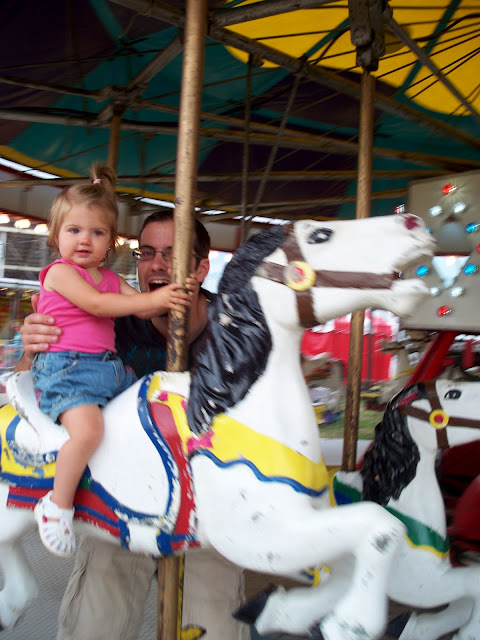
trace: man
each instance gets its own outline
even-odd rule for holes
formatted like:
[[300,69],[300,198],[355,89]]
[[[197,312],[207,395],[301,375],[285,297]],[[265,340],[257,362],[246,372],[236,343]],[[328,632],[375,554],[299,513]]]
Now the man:
[[[157,565],[156,559],[126,551],[97,539],[82,538],[76,556],[75,565],[61,605],[57,640],[137,640],[142,621],[144,606]],[[195,625],[207,630],[206,640],[246,640],[249,635],[247,626],[235,621],[231,615],[240,603],[243,593],[243,572],[213,552],[198,551],[187,555],[185,566],[185,578],[183,600],[183,625]],[[115,319],[117,353],[140,377],[152,371],[165,369],[166,343],[168,332],[168,318],[166,314],[147,321],[132,316]],[[153,213],[146,219],[139,234],[139,249],[134,252],[138,262],[138,278],[141,291],[149,291],[170,281],[173,237],[173,212]],[[61,330],[55,327],[55,319],[35,313],[27,317],[21,330],[24,353],[15,370],[29,369],[35,353],[47,350],[49,345],[57,340]],[[192,297],[189,322],[189,366],[194,358],[208,320],[209,293],[201,289]],[[208,273],[210,240],[204,226],[196,220],[192,265],[192,269],[201,285]],[[31,302],[36,310],[36,298]]]

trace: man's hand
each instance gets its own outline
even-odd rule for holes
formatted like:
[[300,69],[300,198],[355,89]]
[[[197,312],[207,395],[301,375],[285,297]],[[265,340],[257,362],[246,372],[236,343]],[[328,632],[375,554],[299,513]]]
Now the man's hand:
[[53,317],[37,313],[36,311],[38,303],[38,294],[34,294],[31,301],[34,312],[25,318],[24,323],[20,330],[24,352],[16,366],[14,371],[18,371],[30,369],[35,354],[41,352],[47,351],[50,344],[57,342],[62,330],[55,326],[55,321]]

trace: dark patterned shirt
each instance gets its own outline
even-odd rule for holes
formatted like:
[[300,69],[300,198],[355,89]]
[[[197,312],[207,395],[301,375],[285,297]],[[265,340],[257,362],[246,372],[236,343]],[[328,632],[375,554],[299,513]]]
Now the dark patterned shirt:
[[[130,366],[139,378],[154,371],[166,369],[166,361],[167,345],[164,336],[157,331],[150,320],[141,319],[135,316],[127,316],[115,319],[116,344],[117,354],[126,366]],[[204,333],[203,331],[189,346],[189,369],[192,364],[192,358],[200,347]],[[210,302],[212,294],[205,290],[201,290]]]

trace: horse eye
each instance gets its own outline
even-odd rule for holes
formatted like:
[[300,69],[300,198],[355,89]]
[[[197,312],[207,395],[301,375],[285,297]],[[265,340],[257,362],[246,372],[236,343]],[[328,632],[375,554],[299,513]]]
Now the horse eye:
[[452,399],[457,400],[461,397],[462,393],[459,389],[450,389],[445,395],[445,399]]
[[333,234],[333,230],[328,228],[320,228],[310,233],[307,239],[307,244],[319,244],[328,241]]

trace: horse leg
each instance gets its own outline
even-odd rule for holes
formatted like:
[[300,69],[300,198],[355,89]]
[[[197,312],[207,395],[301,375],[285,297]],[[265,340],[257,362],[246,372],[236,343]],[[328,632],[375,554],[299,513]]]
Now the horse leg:
[[[248,469],[236,469],[235,484],[225,482],[225,476],[208,467],[209,477],[208,492],[202,484],[197,494],[202,536],[223,555],[235,563],[255,571],[284,575],[323,563],[328,566],[336,560],[353,555],[355,559],[352,578],[339,598],[330,602],[329,612],[320,623],[321,632],[326,640],[352,640],[356,639],[373,640],[380,637],[386,622],[387,608],[386,587],[391,564],[405,529],[402,523],[377,504],[371,503],[359,503],[334,509],[314,510],[306,497],[294,495],[289,488],[259,483]],[[293,618],[296,629],[302,629],[301,621],[287,601],[288,615]],[[308,619],[318,621],[327,608],[326,603]],[[211,504],[224,504],[226,511],[212,509]],[[195,468],[195,473],[208,464],[200,460]],[[304,623],[302,631],[307,633],[308,627]],[[312,598],[313,609],[317,599]],[[228,489],[228,500],[224,494]]]
[[399,640],[417,640],[420,638],[423,640],[436,640],[466,624],[470,618],[472,613],[472,600],[469,598],[464,598],[451,603],[444,609],[438,612],[412,613],[408,621],[399,637]]
[[345,562],[332,563],[330,567],[331,574],[317,585],[308,588],[302,587],[292,588],[287,591],[281,587],[269,595],[266,605],[255,622],[255,627],[261,636],[271,633],[287,633],[293,635],[301,635],[329,613],[332,608],[332,603],[340,599],[347,589],[352,577],[354,563],[345,558]]
[[38,587],[33,575],[30,570],[25,555],[21,546],[21,540],[15,542],[10,544],[0,544],[0,565],[4,579],[4,585],[0,595],[0,629],[11,628],[17,623],[25,611],[28,605],[38,594]]
[[440,564],[422,562],[421,554],[416,557],[417,572],[412,559],[407,565],[413,568],[409,576],[400,576],[399,583],[404,581],[403,593],[400,593],[401,585],[390,585],[389,594],[394,600],[413,606],[419,606],[429,609],[447,604],[446,608],[438,612],[413,613],[399,637],[403,640],[436,640],[446,634],[458,629],[458,633],[453,637],[457,640],[469,640],[480,638],[480,570],[476,567],[462,567],[452,568],[448,562]]
[[38,595],[38,588],[34,577],[30,569],[21,545],[21,536],[35,528],[32,512],[28,510],[8,508],[5,507],[8,487],[0,484],[0,520],[1,524],[0,531],[0,569],[2,573],[4,583],[0,595],[0,629],[13,627],[25,611],[30,601]]

